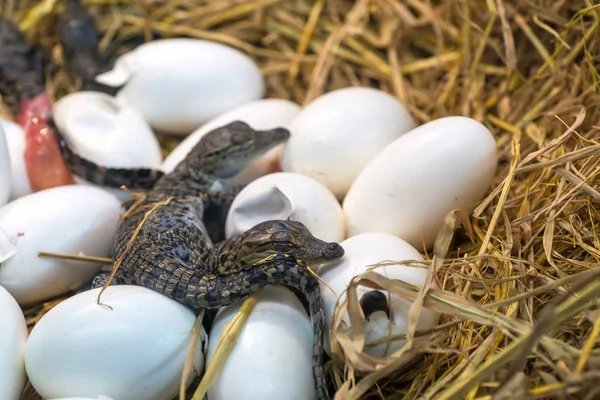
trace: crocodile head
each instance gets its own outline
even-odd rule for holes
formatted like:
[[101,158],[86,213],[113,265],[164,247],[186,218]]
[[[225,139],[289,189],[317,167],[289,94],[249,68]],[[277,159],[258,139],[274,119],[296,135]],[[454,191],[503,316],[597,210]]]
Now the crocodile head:
[[344,249],[337,243],[324,241],[317,238],[300,222],[285,220],[270,220],[258,224],[248,230],[237,238],[228,241],[220,251],[219,260],[219,270],[226,271],[259,265],[270,257],[282,254],[294,257],[307,265],[316,265],[335,260],[344,256]]
[[290,137],[290,133],[287,129],[279,128],[268,130],[255,130],[245,123],[240,121],[235,121],[209,132],[203,136],[194,150],[203,173],[212,175],[220,179],[225,179],[233,177],[249,164],[276,146],[283,143]]

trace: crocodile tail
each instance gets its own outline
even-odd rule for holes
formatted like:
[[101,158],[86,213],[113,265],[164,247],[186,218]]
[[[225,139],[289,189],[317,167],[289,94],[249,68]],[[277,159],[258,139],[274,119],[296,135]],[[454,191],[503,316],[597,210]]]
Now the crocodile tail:
[[91,183],[98,185],[117,188],[124,186],[129,189],[151,189],[154,185],[164,174],[162,171],[148,168],[111,168],[98,165],[74,153],[68,145],[66,140],[57,127],[53,119],[49,118],[48,123],[55,133],[62,157],[68,169],[75,175]]

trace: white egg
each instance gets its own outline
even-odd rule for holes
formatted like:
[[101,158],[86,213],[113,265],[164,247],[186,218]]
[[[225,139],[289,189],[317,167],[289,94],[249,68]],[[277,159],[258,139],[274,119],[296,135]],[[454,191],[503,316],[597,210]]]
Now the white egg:
[[279,219],[288,219],[301,222],[318,238],[330,242],[341,242],[345,236],[344,216],[341,206],[335,197],[324,185],[313,179],[300,174],[288,173],[273,173],[262,177],[252,182],[242,190],[234,200],[229,210],[226,222],[226,236],[229,237],[241,234],[255,225],[268,220]]
[[[363,273],[373,265],[381,262],[422,261],[423,257],[417,250],[404,241],[392,235],[380,233],[365,233],[347,239],[341,243],[345,251],[344,257],[338,261],[323,265],[319,270],[320,277],[334,290],[335,294],[321,282],[321,287],[325,308],[327,327],[327,333],[330,329],[337,299],[341,304],[346,298],[346,291],[350,282],[354,277]],[[373,346],[369,344],[392,335],[400,335],[406,333],[407,325],[407,314],[412,302],[395,295],[391,295],[386,291],[380,291],[387,296],[392,319],[390,320],[384,312],[374,312],[365,323],[365,353],[374,356],[390,355],[404,345],[405,341],[401,340],[394,341],[389,344],[380,344]],[[400,265],[376,267],[375,271],[392,279],[400,280],[416,286],[423,286],[428,271],[424,268]],[[439,318],[438,314],[423,307],[419,316],[418,329],[428,329],[436,326]],[[359,285],[357,292],[359,300],[372,289]],[[328,334],[326,334],[326,351],[330,354]],[[346,314],[345,321],[350,326],[349,318]]]
[[189,38],[174,38],[151,41],[118,58],[113,69],[95,78],[99,82],[116,86],[125,84],[118,94],[119,101],[129,105],[139,111],[153,128],[169,133],[178,134],[188,134],[205,122],[228,110],[240,105],[260,98],[264,95],[265,85],[258,66],[247,56],[236,49],[219,43]]
[[10,200],[23,196],[32,192],[25,164],[24,156],[25,146],[25,134],[23,128],[14,122],[0,118],[0,124],[3,128],[8,146],[10,161],[11,179]]
[[83,157],[99,165],[114,168],[159,168],[162,161],[162,157],[160,145],[151,128],[139,113],[133,109],[121,106],[114,98],[103,93],[88,91],[71,93],[57,101],[53,107],[53,116],[57,127],[61,132],[74,152]]
[[[259,300],[249,316],[234,347],[208,392],[208,400],[250,399],[273,400],[288,399],[307,400],[316,399],[316,394],[312,370],[313,338],[312,324],[299,299],[288,288],[278,285],[266,286],[259,295]],[[208,366],[212,359],[225,325],[233,318],[240,307],[239,303],[220,309],[210,333],[207,360]]]
[[283,171],[299,173],[312,177],[324,184],[339,198],[343,198],[349,188],[362,169],[382,150],[390,143],[415,126],[414,121],[404,106],[392,96],[376,89],[364,87],[350,87],[333,91],[321,96],[306,106],[289,126],[292,136],[283,149],[281,161]]
[[0,207],[8,202],[10,196],[11,184],[11,168],[9,151],[6,136],[3,128],[0,124]]
[[[205,134],[217,128],[238,120],[246,123],[256,130],[265,130],[281,127],[286,128],[300,111],[300,107],[296,103],[282,99],[262,99],[247,103],[228,111],[205,123],[182,141],[165,159],[161,168],[165,172],[171,172],[186,156]],[[279,155],[282,144],[267,153],[240,172],[233,180],[232,184],[246,184],[259,177],[274,171],[275,167],[279,161]]]
[[0,398],[6,400],[19,400],[24,386],[26,377],[25,372],[24,361],[26,345],[28,334],[26,322],[22,311],[15,299],[0,285],[0,325],[1,329],[0,336],[0,369]]
[[[101,296],[101,306],[95,302],[101,289],[94,289],[80,293],[65,300],[46,313],[34,327],[28,340],[25,363],[27,374],[32,385],[41,396],[49,398],[76,396],[96,397],[100,394],[117,399],[142,400],[164,400],[174,398],[177,394],[196,316],[192,310],[165,296],[149,289],[137,286],[120,285],[109,287]],[[187,380],[188,386],[193,379],[193,370],[202,371],[204,364],[202,347],[206,340],[206,335],[201,330],[201,339],[195,352],[194,367]]]
[[491,185],[497,166],[496,144],[493,135],[484,125],[468,117],[455,116],[437,119],[416,128],[391,144],[374,159],[361,173],[353,184],[343,202],[348,236],[366,232],[381,232],[396,235],[421,250],[424,243],[427,248],[432,246],[445,217],[453,208],[471,212]]
[[4,286],[22,306],[48,299],[79,287],[90,280],[100,270],[100,265],[92,262],[72,261],[54,258],[38,257],[38,252],[42,251],[67,254],[81,254],[102,257],[110,257],[113,238],[121,210],[120,203],[117,198],[101,189],[87,186],[71,185],[44,190],[19,198],[0,208],[0,251],[14,248],[16,254],[0,254],[0,285]]

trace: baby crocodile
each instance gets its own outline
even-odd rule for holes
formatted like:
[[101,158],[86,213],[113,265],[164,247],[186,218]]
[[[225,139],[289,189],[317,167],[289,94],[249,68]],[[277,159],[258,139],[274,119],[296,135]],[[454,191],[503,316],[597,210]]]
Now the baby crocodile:
[[[196,310],[219,308],[245,298],[268,284],[282,284],[298,289],[307,297],[314,332],[313,371],[318,399],[329,399],[322,367],[324,318],[324,310],[318,281],[308,270],[307,265],[314,265],[340,258],[345,254],[343,249],[338,243],[328,243],[314,237],[304,225],[298,222],[277,220],[260,223],[241,235],[213,245],[206,232],[202,219],[205,206],[219,204],[232,195],[220,190],[224,181],[231,178],[251,162],[289,137],[289,132],[281,128],[257,132],[243,122],[234,122],[206,134],[174,171],[159,178],[155,185],[147,192],[145,201],[121,221],[117,229],[113,258],[122,262],[115,275],[116,283],[139,285],[152,289]],[[84,164],[69,149],[64,139],[59,138],[66,162],[77,172]],[[93,167],[92,162],[86,161],[87,169]]]

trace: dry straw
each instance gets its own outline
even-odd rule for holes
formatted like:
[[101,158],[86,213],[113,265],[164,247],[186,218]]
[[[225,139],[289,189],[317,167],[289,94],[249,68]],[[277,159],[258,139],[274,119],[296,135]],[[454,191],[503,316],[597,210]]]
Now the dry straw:
[[[337,392],[336,399],[592,399],[600,397],[600,352],[596,345],[600,331],[597,297],[600,291],[599,191],[599,70],[600,6],[590,0],[362,0],[354,1],[250,0],[89,0],[84,3],[96,17],[101,30],[103,51],[126,51],[125,40],[134,36],[149,37],[153,32],[214,40],[243,50],[258,62],[268,84],[268,95],[305,104],[324,92],[353,84],[377,87],[401,99],[420,123],[448,115],[467,115],[484,123],[496,136],[500,157],[499,171],[487,198],[467,217],[459,212],[451,212],[433,250],[419,266],[430,269],[429,291],[388,279],[377,273],[377,267],[356,278],[348,289],[348,302],[339,305],[332,336],[333,358],[325,368]],[[409,314],[409,332],[404,336],[386,340],[405,340],[405,346],[391,357],[377,358],[366,355],[356,292],[358,284],[382,288],[415,302]],[[2,15],[18,21],[31,39],[45,46],[59,72],[49,76],[48,91],[55,99],[76,89],[63,72],[60,46],[56,42],[56,15],[64,5],[64,0],[0,0]],[[413,330],[420,306],[442,312],[441,326],[427,333]],[[65,297],[25,310],[30,324]],[[160,139],[167,153],[178,140],[164,137]],[[351,315],[352,327],[343,326],[341,316],[346,309]]]

